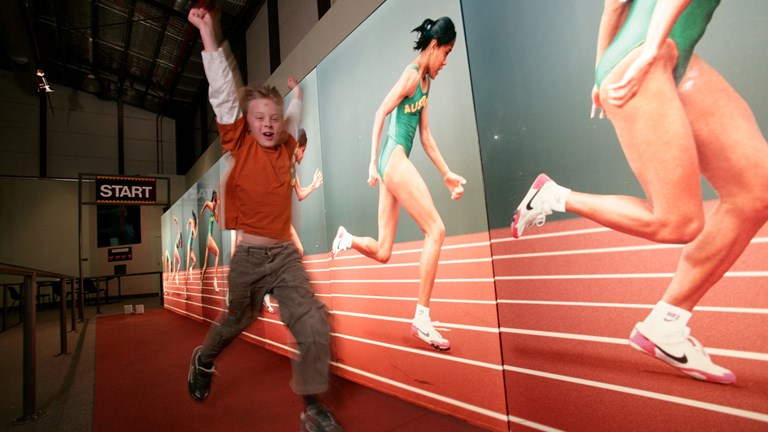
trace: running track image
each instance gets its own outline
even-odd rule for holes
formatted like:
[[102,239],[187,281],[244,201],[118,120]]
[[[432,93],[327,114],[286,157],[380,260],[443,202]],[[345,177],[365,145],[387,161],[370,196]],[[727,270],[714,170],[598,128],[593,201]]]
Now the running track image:
[[[632,328],[659,299],[674,270],[682,246],[655,244],[608,230],[583,219],[569,219],[529,230],[522,239],[512,240],[508,229],[446,238],[431,303],[432,317],[452,344],[451,350],[441,354],[409,335],[418,287],[418,264],[421,242],[398,243],[389,264],[381,264],[352,251],[344,251],[331,261],[329,253],[304,257],[312,286],[331,311],[333,373],[494,430],[621,430],[650,429],[687,430],[768,430],[768,317],[768,227],[762,228],[739,261],[705,297],[695,311],[690,326],[716,361],[736,372],[737,384],[726,386],[695,381],[662,363],[631,349],[626,340]],[[201,285],[199,269],[189,274],[188,297],[184,298],[185,273],[179,274],[179,284],[166,280],[165,308],[198,320],[212,321],[225,307],[227,265],[219,267],[219,293],[214,292],[212,270]],[[285,355],[296,355],[290,335],[279,319],[279,304],[273,299],[277,313],[264,312],[242,337]]]
[[698,305],[689,326],[716,362],[735,371],[738,381],[730,386],[700,382],[683,375],[676,370],[629,347],[626,339],[635,323],[643,319],[660,298],[673,273],[683,246],[656,244],[606,229],[582,219],[573,219],[530,230],[521,240],[511,240],[507,231],[492,231],[492,240],[509,414],[512,421],[535,422],[540,429],[581,430],[768,430],[768,308],[768,227],[763,227],[738,262]]

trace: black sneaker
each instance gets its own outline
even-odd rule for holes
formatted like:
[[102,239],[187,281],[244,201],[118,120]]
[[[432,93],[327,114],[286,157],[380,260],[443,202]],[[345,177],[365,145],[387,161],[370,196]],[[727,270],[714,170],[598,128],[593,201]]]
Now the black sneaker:
[[343,428],[338,425],[326,406],[320,403],[316,403],[308,406],[301,414],[300,418],[302,426],[301,432],[343,432]]
[[207,398],[210,391],[210,387],[213,374],[216,372],[213,366],[206,368],[201,366],[199,362],[199,358],[202,347],[201,345],[193,350],[188,376],[188,390],[193,399],[199,401],[203,401]]

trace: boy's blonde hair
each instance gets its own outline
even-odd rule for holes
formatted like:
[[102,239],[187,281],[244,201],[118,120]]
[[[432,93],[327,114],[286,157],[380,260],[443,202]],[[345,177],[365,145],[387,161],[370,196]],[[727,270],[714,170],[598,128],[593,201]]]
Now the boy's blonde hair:
[[276,87],[263,85],[261,86],[248,85],[250,86],[241,87],[238,92],[238,97],[239,107],[244,117],[247,116],[248,105],[254,100],[266,98],[266,99],[270,99],[278,105],[282,114],[284,104],[283,99]]

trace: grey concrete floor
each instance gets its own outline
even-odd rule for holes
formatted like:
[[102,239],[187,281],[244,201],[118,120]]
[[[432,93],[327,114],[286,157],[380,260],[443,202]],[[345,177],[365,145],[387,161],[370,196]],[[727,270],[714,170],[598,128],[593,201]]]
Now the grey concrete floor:
[[6,331],[0,332],[0,431],[25,432],[42,432],[55,431],[92,432],[94,400],[96,317],[124,313],[124,306],[142,304],[146,310],[161,308],[160,297],[147,297],[136,297],[100,306],[101,315],[97,314],[96,305],[85,306],[83,321],[76,322],[76,330],[72,332],[70,310],[67,316],[67,354],[61,354],[59,309],[51,307],[38,309],[36,315],[36,408],[37,418],[30,421],[24,414],[23,375],[23,325],[19,324],[19,315],[16,309],[8,311]]

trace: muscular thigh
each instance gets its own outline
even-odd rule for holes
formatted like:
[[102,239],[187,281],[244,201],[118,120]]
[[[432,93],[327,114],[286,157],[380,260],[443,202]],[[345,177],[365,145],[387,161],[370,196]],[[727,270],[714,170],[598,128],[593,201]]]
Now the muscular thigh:
[[715,189],[722,194],[747,187],[762,188],[768,187],[768,146],[751,110],[745,101],[717,71],[695,55],[679,87],[679,93],[689,118],[695,139],[702,172]]
[[388,255],[393,245],[399,218],[400,205],[397,199],[388,188],[384,182],[380,180],[379,189],[378,218],[378,243],[379,249],[384,255]]
[[392,154],[386,171],[387,179],[387,189],[397,200],[422,228],[427,224],[440,219],[430,193],[423,179],[417,169],[400,148],[395,150]]
[[[623,108],[604,103],[604,108],[614,127],[627,160],[653,206],[661,211],[695,205],[700,201],[699,168],[694,139],[687,115],[677,91],[672,73],[675,64],[677,52],[674,43],[668,42],[664,47],[658,60],[649,72],[635,96]],[[608,101],[607,91],[611,84],[621,81],[625,72],[640,53],[641,47],[632,52],[609,73],[600,89],[602,101]]]

